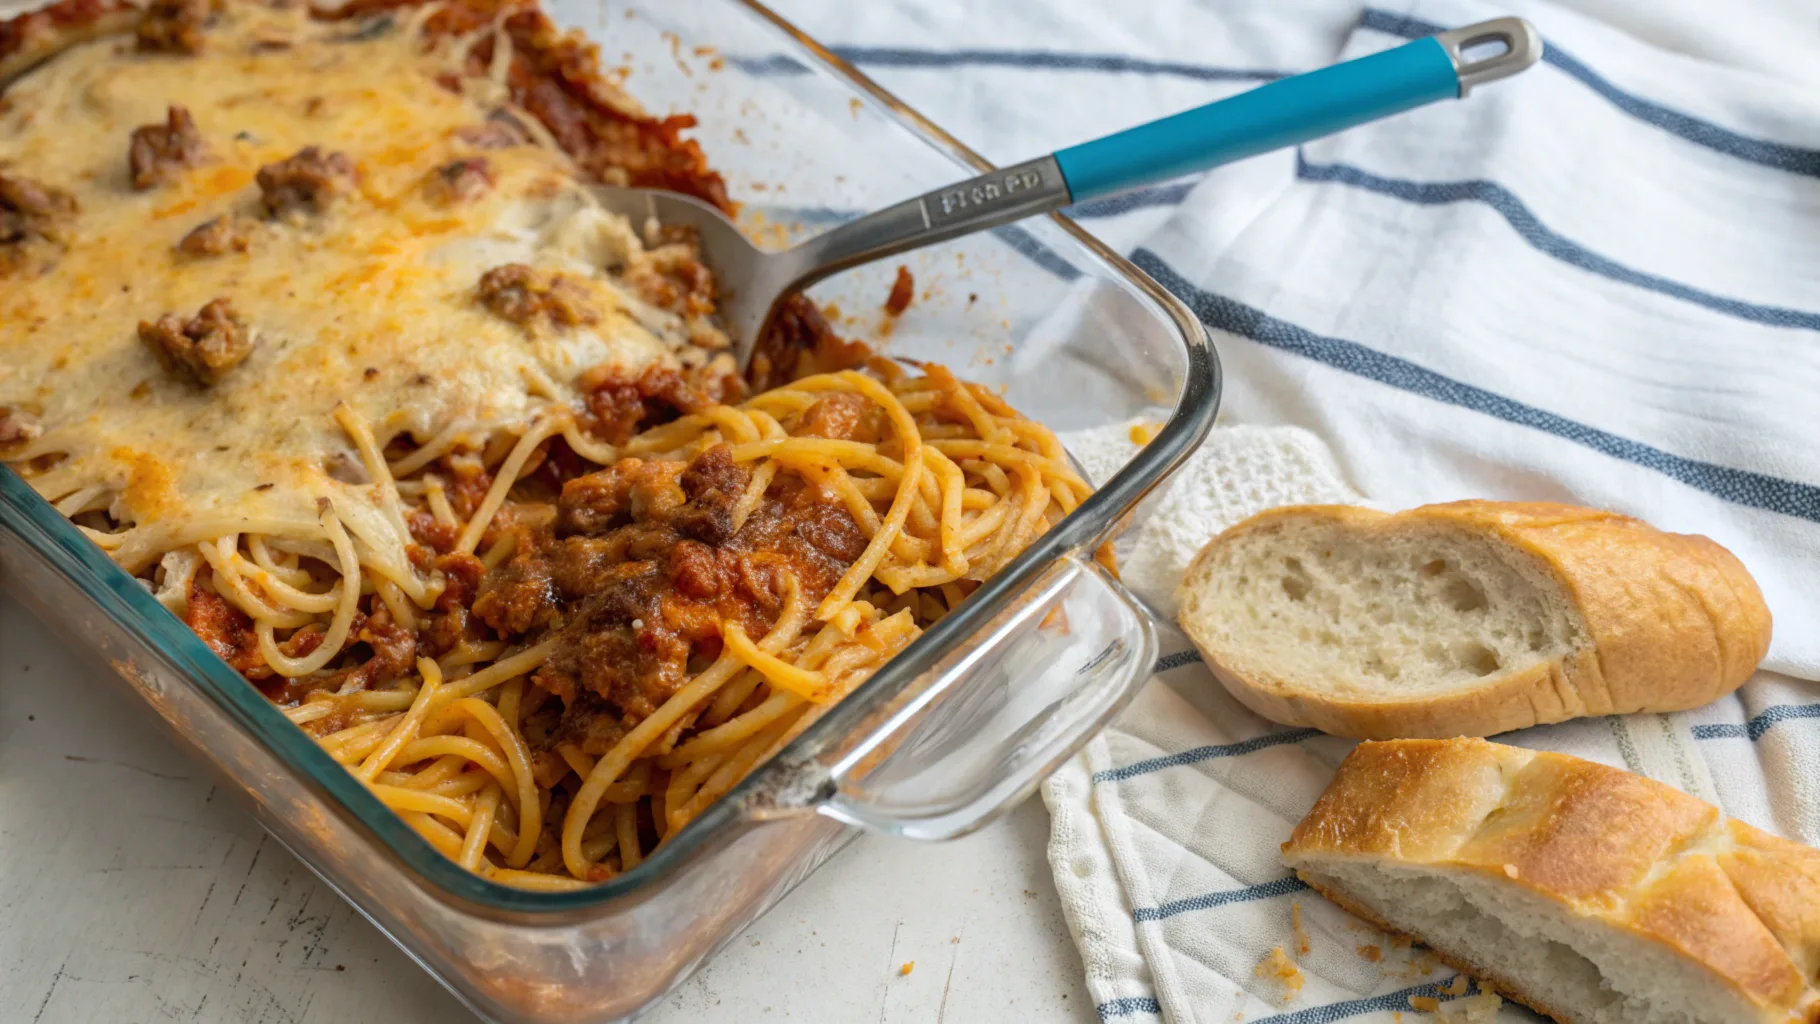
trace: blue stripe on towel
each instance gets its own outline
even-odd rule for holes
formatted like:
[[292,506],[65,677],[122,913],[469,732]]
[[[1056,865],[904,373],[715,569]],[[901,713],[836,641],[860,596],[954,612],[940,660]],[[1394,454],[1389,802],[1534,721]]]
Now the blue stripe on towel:
[[[832,48],[836,54],[854,63],[899,68],[944,68],[979,66],[1175,76],[1205,81],[1272,81],[1295,73],[1276,69],[1232,68],[1084,52],[995,50],[989,49],[935,50],[890,47],[848,46]],[[1631,117],[1703,147],[1744,161],[1812,177],[1820,177],[1820,150],[1754,138],[1620,89],[1553,41],[1545,40],[1544,62],[1569,75]],[[1361,19],[1360,26],[1411,40],[1443,31],[1445,26],[1389,11],[1367,7]],[[810,68],[792,56],[776,54],[759,57],[731,58],[736,67],[756,76],[806,74]]]
[[[1570,76],[1630,116],[1700,146],[1745,161],[1806,176],[1820,177],[1820,151],[1753,138],[1621,90],[1554,42],[1545,39],[1543,61]],[[1379,9],[1366,8],[1360,26],[1411,40],[1443,31],[1445,26]]]
[[910,69],[985,66],[1025,69],[1128,73],[1181,77],[1202,81],[1245,81],[1266,82],[1286,77],[1291,73],[1274,69],[1232,68],[1173,61],[1161,61],[1115,54],[1038,50],[960,49],[951,50],[850,45],[833,47],[834,52],[850,62],[869,66]]
[[1153,907],[1141,907],[1133,909],[1133,919],[1138,922],[1162,920],[1183,913],[1210,909],[1231,904],[1271,898],[1308,889],[1306,885],[1294,876],[1287,876],[1273,881],[1236,890],[1218,891],[1166,903]]
[[1735,504],[1820,522],[1820,487],[1679,456],[1516,401],[1352,341],[1324,336],[1191,284],[1150,250],[1138,249],[1132,260],[1190,306],[1206,325],[1396,388],[1545,432],[1658,473]]
[[1749,738],[1747,724],[1720,723],[1718,724],[1704,724],[1692,726],[1691,733],[1693,737],[1700,740],[1726,738]]
[[1160,206],[1172,206],[1180,204],[1199,181],[1198,177],[1191,180],[1147,187],[1063,208],[1062,213],[1077,219],[1117,216],[1139,209]]
[[[905,69],[929,69],[967,67],[994,67],[1035,70],[1076,71],[1180,77],[1200,81],[1237,82],[1266,82],[1289,76],[1290,72],[1272,69],[1231,68],[1172,61],[1161,61],[1115,54],[1037,50],[967,49],[932,49],[851,45],[830,47],[835,54],[848,62],[865,66]],[[756,58],[733,58],[734,65],[754,76],[806,74],[810,69],[794,57],[780,54]]]
[[1271,734],[1231,744],[1200,747],[1170,755],[1145,760],[1123,767],[1096,772],[1092,777],[1093,782],[1116,782],[1168,768],[1192,764],[1207,760],[1244,755],[1279,745],[1289,744],[1320,735],[1318,731],[1310,729],[1295,729]]
[[1409,1000],[1413,997],[1440,998],[1442,987],[1450,982],[1446,981],[1424,984],[1381,995],[1323,1005],[1251,1020],[1248,1024],[1327,1024],[1367,1013],[1412,1010]]
[[1303,181],[1337,183],[1420,205],[1439,205],[1471,201],[1485,204],[1500,214],[1526,243],[1546,255],[1607,279],[1686,301],[1737,318],[1778,327],[1820,330],[1820,313],[1752,303],[1718,295],[1628,267],[1588,249],[1546,227],[1509,189],[1490,181],[1421,182],[1380,177],[1351,166],[1339,164],[1309,164],[1299,149],[1297,153],[1297,177]]
[[1808,718],[1820,718],[1820,704],[1801,705],[1777,705],[1769,707],[1743,724],[1730,723],[1695,725],[1691,731],[1694,739],[1745,738],[1755,743],[1773,726],[1779,722]]
[[1203,658],[1199,651],[1194,649],[1190,649],[1162,656],[1153,667],[1153,674],[1164,672],[1188,665],[1201,663]]
[[1094,1008],[1100,1020],[1104,1021],[1139,1013],[1161,1015],[1160,1003],[1153,997],[1126,997],[1099,1004]]
[[992,229],[991,233],[1001,241],[1042,268],[1064,281],[1072,281],[1083,275],[1081,270],[1043,243],[1027,230],[1014,224]]

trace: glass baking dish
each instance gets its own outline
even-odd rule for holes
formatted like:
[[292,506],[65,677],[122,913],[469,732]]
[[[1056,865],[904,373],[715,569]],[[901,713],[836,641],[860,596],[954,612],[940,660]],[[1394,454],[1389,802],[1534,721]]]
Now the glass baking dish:
[[[897,264],[859,269],[816,288],[815,299],[839,310],[837,327],[903,357],[941,360],[963,376],[1001,387],[1019,410],[1064,432],[1151,414],[1167,421],[1160,434],[1083,505],[795,741],[635,869],[592,890],[530,893],[484,880],[442,857],[16,477],[0,467],[0,581],[76,646],[94,650],[191,746],[246,797],[271,833],[483,1018],[517,1023],[622,1020],[651,1005],[818,866],[860,827],[926,840],[960,836],[1017,802],[1115,713],[1150,673],[1156,638],[1142,606],[1091,558],[1207,433],[1219,403],[1219,366],[1202,327],[1175,298],[1066,219],[1053,216],[905,257],[919,285],[916,303],[892,324],[879,318]],[[647,9],[618,0],[556,0],[551,16],[599,42],[607,65],[624,64],[628,88],[651,109],[692,111],[711,163],[725,175],[753,236],[769,246],[988,168],[989,164],[771,12],[751,0],[666,0]]]

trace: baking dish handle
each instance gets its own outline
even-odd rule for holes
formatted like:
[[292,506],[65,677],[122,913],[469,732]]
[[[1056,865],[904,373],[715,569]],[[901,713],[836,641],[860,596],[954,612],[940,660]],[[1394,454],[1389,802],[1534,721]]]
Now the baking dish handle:
[[1101,565],[1077,554],[1064,556],[1037,577],[1024,596],[966,643],[947,653],[905,690],[831,767],[832,794],[816,808],[824,815],[876,831],[923,840],[950,839],[977,829],[1024,798],[1059,764],[1077,752],[1135,693],[1151,673],[1157,650],[1155,627],[1137,600]]

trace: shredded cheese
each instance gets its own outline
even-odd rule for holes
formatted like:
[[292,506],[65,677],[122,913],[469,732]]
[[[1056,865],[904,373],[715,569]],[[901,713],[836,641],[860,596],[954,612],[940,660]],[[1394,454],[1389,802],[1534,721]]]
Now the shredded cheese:
[[[542,145],[485,150],[493,187],[463,202],[439,201],[426,186],[438,167],[477,151],[457,133],[483,124],[504,98],[499,84],[485,76],[450,77],[463,58],[453,40],[432,48],[404,25],[371,39],[349,42],[350,24],[313,22],[302,5],[233,4],[198,55],[139,53],[128,35],[81,44],[12,84],[0,109],[0,170],[69,192],[80,207],[50,268],[0,275],[0,409],[26,410],[43,426],[42,435],[6,455],[50,501],[74,495],[109,511],[122,528],[107,544],[118,561],[137,572],[172,549],[225,533],[315,529],[319,500],[370,526],[359,542],[397,540],[396,498],[361,467],[368,461],[333,414],[339,403],[374,430],[377,446],[404,432],[422,442],[467,424],[480,439],[522,433],[548,399],[575,401],[572,383],[582,370],[604,363],[634,369],[690,351],[680,318],[642,304],[617,276],[642,256],[636,231],[594,206],[567,155]],[[188,318],[216,298],[228,298],[253,335],[251,355],[208,388],[166,370],[137,335],[137,324],[171,314]],[[505,320],[476,301],[476,280],[489,268],[514,262],[557,270],[581,280],[602,311],[596,323],[539,331]],[[347,154],[359,170],[358,192],[307,218],[262,218],[256,171],[312,145]],[[126,152],[134,128],[162,122],[170,104],[187,106],[206,145],[205,162],[147,191],[129,187]],[[199,224],[228,215],[247,232],[247,249],[199,259],[178,254],[173,246]],[[553,382],[554,395],[533,395],[530,380]]]

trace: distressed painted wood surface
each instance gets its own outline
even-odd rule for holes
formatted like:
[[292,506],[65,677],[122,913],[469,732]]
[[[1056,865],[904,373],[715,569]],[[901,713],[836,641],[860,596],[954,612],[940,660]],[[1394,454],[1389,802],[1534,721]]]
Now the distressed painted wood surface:
[[[231,794],[212,786],[206,772],[156,727],[151,711],[9,599],[0,598],[0,1008],[0,1019],[38,1024],[134,1024],[169,1021],[215,1024],[319,1024],[384,1020],[391,1024],[435,1024],[473,1019],[429,977],[265,834]],[[1094,1018],[1043,856],[1048,816],[1031,800],[1008,819],[964,841],[936,846],[865,838],[837,857],[646,1018],[662,1024],[726,1021],[1090,1021]]]

